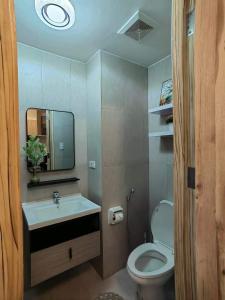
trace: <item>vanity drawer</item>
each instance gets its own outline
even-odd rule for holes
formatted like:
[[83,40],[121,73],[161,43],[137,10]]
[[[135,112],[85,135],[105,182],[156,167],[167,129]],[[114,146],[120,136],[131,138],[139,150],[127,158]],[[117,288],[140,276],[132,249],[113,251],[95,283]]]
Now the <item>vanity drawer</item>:
[[31,287],[58,274],[70,269],[75,266],[94,258],[100,255],[100,231],[97,231],[63,243],[35,252],[31,254]]

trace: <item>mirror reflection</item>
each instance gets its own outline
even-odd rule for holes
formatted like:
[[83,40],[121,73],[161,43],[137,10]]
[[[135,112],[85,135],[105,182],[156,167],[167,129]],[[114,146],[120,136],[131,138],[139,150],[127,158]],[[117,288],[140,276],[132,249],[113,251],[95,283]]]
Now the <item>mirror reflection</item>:
[[[27,142],[30,136],[33,136],[39,138],[40,142],[46,145],[47,154],[44,159],[40,166],[40,172],[52,171],[65,170],[73,169],[75,165],[75,155],[74,151],[75,147],[74,126],[74,116],[72,112],[68,112],[51,110],[36,108],[29,108],[26,115],[27,129]],[[28,170],[31,166],[29,160],[27,163]]]

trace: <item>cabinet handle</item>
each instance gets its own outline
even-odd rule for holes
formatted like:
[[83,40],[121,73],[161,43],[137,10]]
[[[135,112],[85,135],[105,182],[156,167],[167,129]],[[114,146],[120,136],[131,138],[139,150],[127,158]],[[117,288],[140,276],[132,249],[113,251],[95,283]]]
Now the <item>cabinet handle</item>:
[[71,247],[70,246],[68,253],[69,251],[69,255],[70,261],[73,257],[73,252]]

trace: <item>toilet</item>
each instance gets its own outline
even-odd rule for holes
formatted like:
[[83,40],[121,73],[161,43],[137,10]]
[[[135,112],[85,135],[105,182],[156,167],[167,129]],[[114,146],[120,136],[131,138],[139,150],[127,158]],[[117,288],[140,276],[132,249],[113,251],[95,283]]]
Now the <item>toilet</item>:
[[138,299],[143,300],[162,300],[166,299],[163,286],[173,274],[174,266],[174,249],[173,226],[173,203],[163,199],[158,206],[154,209],[151,220],[151,228],[153,236],[153,243],[146,243],[139,246],[131,252],[128,259],[127,266],[128,273],[131,277],[138,285]]

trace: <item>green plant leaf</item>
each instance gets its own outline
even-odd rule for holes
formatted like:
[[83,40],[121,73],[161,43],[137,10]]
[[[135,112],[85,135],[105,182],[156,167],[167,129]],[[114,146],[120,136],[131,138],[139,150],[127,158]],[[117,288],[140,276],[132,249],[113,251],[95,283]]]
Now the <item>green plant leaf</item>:
[[44,159],[47,154],[46,144],[41,143],[39,138],[35,136],[29,136],[29,138],[26,144],[27,145],[23,147],[23,149],[28,159],[32,164],[33,167],[41,166],[40,165],[44,160]]

